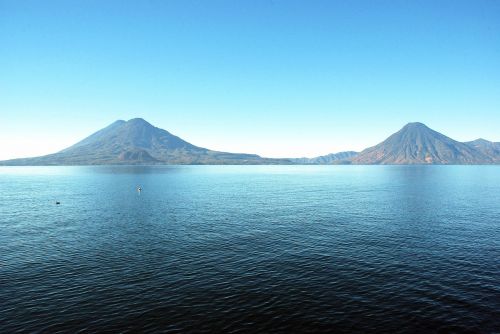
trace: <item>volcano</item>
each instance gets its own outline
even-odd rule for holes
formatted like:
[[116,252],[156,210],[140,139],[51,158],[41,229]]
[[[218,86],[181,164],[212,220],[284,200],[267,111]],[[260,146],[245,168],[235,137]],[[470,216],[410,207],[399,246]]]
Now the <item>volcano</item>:
[[135,118],[128,121],[119,120],[100,130],[79,142],[59,152],[40,157],[16,159],[0,162],[4,165],[92,165],[125,164],[270,164],[291,163],[283,159],[267,159],[254,154],[247,154],[231,153],[215,151],[193,145],[165,130],[156,127],[141,118]]
[[350,161],[354,164],[490,164],[495,163],[495,157],[487,154],[482,150],[478,149],[471,144],[459,142],[431,129],[422,123],[414,122],[406,125],[400,130],[392,135],[382,142],[377,145],[364,150]]

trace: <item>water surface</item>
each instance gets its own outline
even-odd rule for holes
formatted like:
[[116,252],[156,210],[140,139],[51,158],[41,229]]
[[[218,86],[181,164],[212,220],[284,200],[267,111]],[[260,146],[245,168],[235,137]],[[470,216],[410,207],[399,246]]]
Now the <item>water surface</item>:
[[500,168],[496,166],[220,166],[102,167],[0,167],[0,332],[161,332],[434,332],[465,331],[491,333],[500,331]]

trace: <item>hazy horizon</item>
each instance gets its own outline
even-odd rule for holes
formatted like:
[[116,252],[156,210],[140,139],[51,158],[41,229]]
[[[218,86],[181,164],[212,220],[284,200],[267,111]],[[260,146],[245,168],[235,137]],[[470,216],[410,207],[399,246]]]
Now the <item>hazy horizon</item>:
[[1,92],[0,160],[49,154],[68,147],[116,120],[139,117],[196,145],[220,151],[252,153],[265,157],[313,157],[348,150],[359,151],[380,142],[409,122],[419,121],[459,142],[480,138],[499,142],[498,127],[500,120],[500,3],[492,1],[430,1],[414,2],[392,1],[351,3],[322,1],[191,2],[118,2],[10,1],[0,0],[0,88]]

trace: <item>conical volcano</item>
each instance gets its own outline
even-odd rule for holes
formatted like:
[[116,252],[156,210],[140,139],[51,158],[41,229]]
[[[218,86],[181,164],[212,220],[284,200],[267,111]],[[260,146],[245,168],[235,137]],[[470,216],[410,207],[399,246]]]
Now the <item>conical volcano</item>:
[[193,145],[165,130],[156,127],[141,118],[135,118],[128,121],[119,120],[93,134],[72,146],[57,153],[39,157],[9,160],[1,163],[5,165],[85,165],[108,164],[265,164],[282,163],[286,162],[279,159],[266,159],[253,154],[244,154],[220,152],[211,150]]
[[467,164],[490,163],[494,162],[492,158],[475,149],[467,144],[456,141],[438,132],[431,129],[422,123],[414,122],[406,125],[400,130],[392,135],[382,142],[375,146],[368,148],[363,151],[356,157],[352,159],[352,163],[357,164]]

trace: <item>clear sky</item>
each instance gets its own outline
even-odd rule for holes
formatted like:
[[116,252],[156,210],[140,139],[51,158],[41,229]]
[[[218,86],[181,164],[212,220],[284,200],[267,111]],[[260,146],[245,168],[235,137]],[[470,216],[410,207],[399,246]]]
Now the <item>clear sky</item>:
[[223,151],[254,153],[270,157],[315,156],[345,150],[359,150],[378,143],[410,121],[419,121],[457,140],[466,141],[480,137],[500,142],[500,0],[360,1],[308,0],[152,1],[68,0],[56,1],[0,0],[0,159],[48,154],[64,148],[116,120],[140,117],[196,145]]

